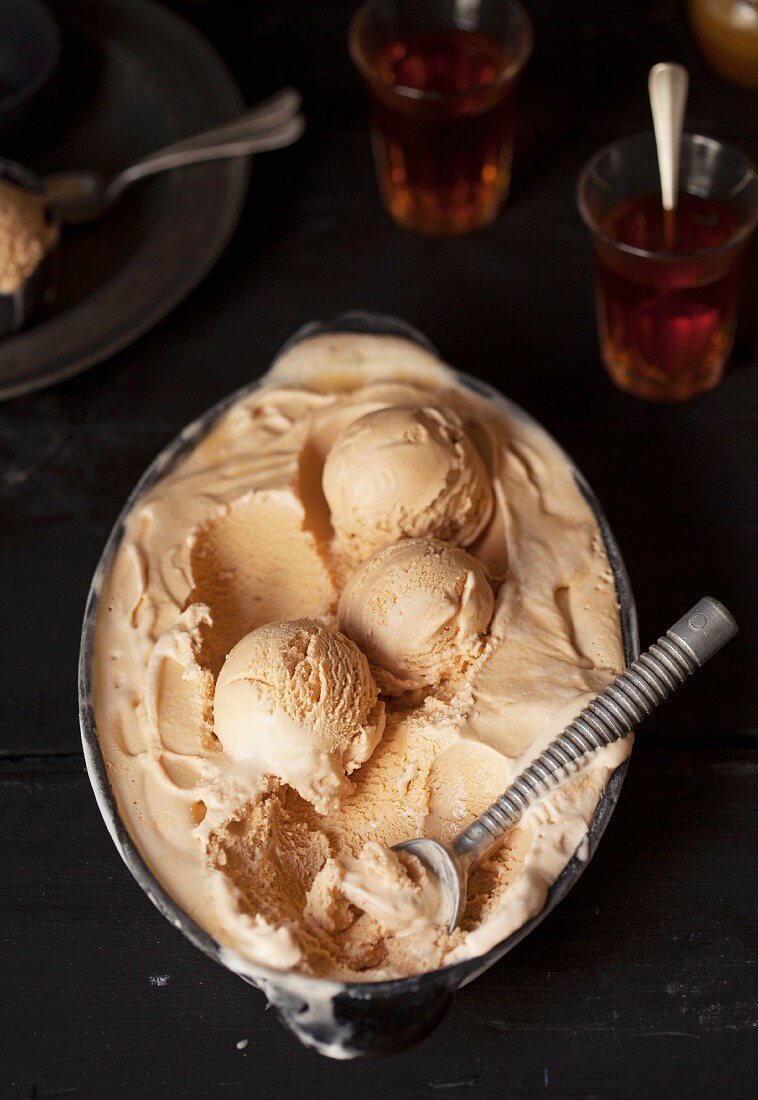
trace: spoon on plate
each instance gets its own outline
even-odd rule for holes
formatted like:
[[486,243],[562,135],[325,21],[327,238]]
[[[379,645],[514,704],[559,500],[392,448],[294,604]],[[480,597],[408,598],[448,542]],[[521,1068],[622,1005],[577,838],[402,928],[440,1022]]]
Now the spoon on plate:
[[625,736],[737,633],[737,622],[723,605],[709,596],[700,600],[688,613],[587,705],[578,717],[509,785],[505,792],[449,845],[425,837],[396,844],[393,850],[409,852],[421,861],[437,881],[441,896],[441,916],[451,932],[459,925],[465,906],[469,873],[500,845],[504,838],[536,801],[582,769],[589,758],[600,748]]
[[305,123],[300,111],[301,97],[294,88],[286,88],[237,118],[148,155],[124,169],[109,181],[99,173],[83,170],[62,171],[48,175],[43,179],[44,197],[49,208],[64,224],[83,224],[101,218],[128,187],[139,180],[158,173],[202,162],[241,156],[285,147],[296,141],[302,134]]

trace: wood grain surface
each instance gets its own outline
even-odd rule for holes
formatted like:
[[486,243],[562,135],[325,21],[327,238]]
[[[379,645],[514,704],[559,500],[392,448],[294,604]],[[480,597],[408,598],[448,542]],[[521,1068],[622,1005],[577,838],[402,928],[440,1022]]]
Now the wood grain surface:
[[[682,5],[672,0],[529,0],[538,42],[525,79],[513,195],[495,226],[461,241],[427,241],[396,230],[377,202],[361,89],[345,52],[345,30],[353,4],[344,0],[182,2],[171,5],[209,35],[252,102],[287,82],[303,89],[310,130],[299,147],[256,160],[246,212],[229,251],[201,287],[151,334],[107,363],[50,390],[0,406],[0,565],[4,618],[0,639],[4,707],[0,752],[0,1012],[0,1098],[83,1097],[532,1097],[738,1097],[755,1095],[758,998],[756,991],[756,506],[758,282],[753,250],[733,366],[718,391],[682,407],[651,407],[615,392],[598,362],[588,241],[574,206],[573,183],[586,156],[615,136],[648,128],[645,75],[656,60],[682,60],[692,74],[687,128],[723,138],[758,156],[758,100],[713,76],[693,48]],[[81,758],[76,711],[77,641],[87,587],[110,526],[145,465],[182,426],[231,390],[263,372],[280,344],[302,323],[353,307],[400,314],[426,332],[451,362],[495,384],[541,419],[583,468],[606,510],[628,564],[646,644],[701,595],[714,594],[732,608],[742,628],[738,639],[641,731],[620,804],[594,861],[567,901],[510,956],[460,993],[438,1032],[412,1051],[380,1061],[340,1065],[305,1051],[281,1026],[261,995],[201,955],[157,914],[121,863],[97,811]]]

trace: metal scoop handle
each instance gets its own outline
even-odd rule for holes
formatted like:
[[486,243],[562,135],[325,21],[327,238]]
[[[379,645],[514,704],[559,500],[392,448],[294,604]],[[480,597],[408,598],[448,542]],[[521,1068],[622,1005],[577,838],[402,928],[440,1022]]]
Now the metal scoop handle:
[[528,808],[539,799],[557,787],[581,767],[586,757],[605,745],[613,743],[632,730],[736,634],[738,628],[735,620],[725,607],[715,599],[708,597],[702,599],[662,637],[638,658],[586,707],[510,785],[498,799],[458,836],[452,846],[464,866],[469,870],[497,847],[503,835],[518,823]]

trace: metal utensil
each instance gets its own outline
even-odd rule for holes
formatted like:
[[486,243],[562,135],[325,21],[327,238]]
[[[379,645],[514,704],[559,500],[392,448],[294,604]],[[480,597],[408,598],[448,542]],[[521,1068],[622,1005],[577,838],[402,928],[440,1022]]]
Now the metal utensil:
[[396,844],[393,850],[410,852],[424,863],[440,884],[444,917],[451,932],[458,926],[466,904],[466,887],[469,873],[500,845],[507,832],[517,824],[531,805],[580,770],[598,749],[626,735],[735,635],[738,624],[724,606],[711,597],[703,598],[665,634],[585,707],[579,716],[512,782],[503,794],[449,845],[424,837]]
[[128,187],[137,181],[158,173],[193,164],[251,154],[285,147],[298,139],[304,130],[304,119],[299,113],[302,98],[295,89],[287,88],[237,118],[150,154],[124,169],[109,181],[99,173],[83,170],[64,171],[47,175],[43,180],[46,204],[61,221],[67,224],[82,224],[101,218]]
[[680,150],[684,117],[688,88],[688,72],[682,65],[671,63],[661,63],[654,65],[649,74],[648,87],[654,127],[660,178],[662,205],[665,212],[675,211],[677,205]]

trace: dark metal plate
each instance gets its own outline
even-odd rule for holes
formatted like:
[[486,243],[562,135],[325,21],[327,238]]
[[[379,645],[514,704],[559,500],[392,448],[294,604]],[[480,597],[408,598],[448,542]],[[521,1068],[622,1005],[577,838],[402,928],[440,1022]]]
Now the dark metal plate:
[[[202,279],[223,250],[237,223],[248,184],[249,162],[247,158],[182,169],[136,186],[100,224],[65,231],[61,249],[57,298],[23,332],[0,341],[0,400],[36,389],[79,372],[123,348],[162,319]],[[149,0],[55,0],[50,4],[63,28],[64,48],[55,107],[39,124],[40,140],[26,137],[20,153],[40,174],[75,166],[110,173],[153,150],[214,125],[242,110],[241,95],[220,58],[195,30],[170,11]]]

